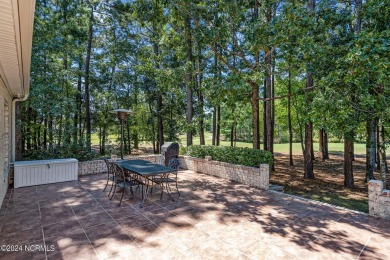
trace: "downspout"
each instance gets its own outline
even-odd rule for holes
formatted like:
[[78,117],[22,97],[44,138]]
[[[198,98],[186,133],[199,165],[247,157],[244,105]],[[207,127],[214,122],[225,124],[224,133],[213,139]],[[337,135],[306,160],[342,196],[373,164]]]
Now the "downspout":
[[15,97],[12,99],[11,112],[11,158],[10,162],[12,165],[15,161],[16,157],[16,102],[26,101],[29,96],[29,88],[25,88],[27,89],[25,92],[23,97]]
[[[14,163],[16,158],[16,144],[15,140],[16,136],[16,115],[15,111],[16,106],[16,102],[25,101],[29,96],[29,76],[31,75],[26,76],[26,73],[30,73],[32,41],[33,26],[34,22],[34,16],[36,0],[14,0],[12,4],[15,21],[15,26],[16,38],[21,40],[17,41],[17,47],[20,48],[20,53],[18,52],[20,64],[22,70],[21,74],[22,86],[24,91],[23,95],[16,97],[12,97],[11,112],[11,154],[10,163]],[[24,55],[28,54],[29,58],[26,60],[27,56],[23,56],[23,51],[25,51]],[[29,25],[27,27],[21,25]]]

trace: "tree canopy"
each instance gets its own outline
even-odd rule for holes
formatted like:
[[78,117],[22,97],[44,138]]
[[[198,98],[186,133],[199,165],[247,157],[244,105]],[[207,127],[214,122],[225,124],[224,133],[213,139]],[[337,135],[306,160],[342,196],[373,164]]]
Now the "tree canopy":
[[[33,45],[30,99],[23,104],[21,117],[24,153],[28,156],[41,153],[89,151],[95,150],[104,155],[114,148],[110,136],[119,132],[116,119],[109,111],[118,107],[133,110],[125,126],[125,153],[140,147],[140,142],[148,142],[156,153],[165,141],[179,141],[179,134],[187,134],[186,145],[192,145],[194,136],[200,136],[200,144],[205,144],[205,131],[213,131],[213,144],[218,145],[222,135],[229,140],[251,142],[254,149],[260,149],[260,144],[264,143],[264,149],[273,152],[274,142],[300,141],[307,161],[315,158],[311,148],[314,137],[318,137],[324,148],[329,137],[345,141],[347,151],[355,141],[367,141],[367,155],[385,145],[388,137],[390,93],[389,82],[389,17],[390,9],[386,1],[364,1],[360,0],[288,1],[277,0],[253,1],[222,1],[218,0],[188,1],[137,0],[125,1],[37,0]],[[383,142],[372,136],[383,131]],[[373,158],[367,157],[369,173]],[[91,148],[92,143],[99,145]]]

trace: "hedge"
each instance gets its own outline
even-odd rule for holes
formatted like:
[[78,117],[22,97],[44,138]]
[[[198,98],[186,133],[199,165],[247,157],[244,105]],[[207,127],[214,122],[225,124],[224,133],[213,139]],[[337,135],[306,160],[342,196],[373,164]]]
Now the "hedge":
[[194,145],[182,150],[181,149],[181,153],[189,156],[203,159],[207,156],[211,156],[212,160],[254,167],[259,167],[260,164],[267,164],[272,165],[273,162],[272,153],[268,151],[254,149],[248,148],[225,146],[206,146]]

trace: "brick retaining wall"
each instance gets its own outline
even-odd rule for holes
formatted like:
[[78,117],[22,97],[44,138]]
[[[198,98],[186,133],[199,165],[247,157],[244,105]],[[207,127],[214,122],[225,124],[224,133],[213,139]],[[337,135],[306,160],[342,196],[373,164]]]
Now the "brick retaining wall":
[[383,189],[383,182],[379,180],[372,180],[368,182],[369,204],[369,213],[370,215],[386,219],[390,219],[390,190]]
[[206,156],[206,159],[202,159],[186,156],[180,156],[181,165],[180,165],[182,169],[192,170],[196,172],[202,173],[215,176],[226,179],[235,181],[254,187],[260,188],[265,190],[269,189],[269,164],[263,164],[258,168],[239,165],[232,164],[218,161],[212,161],[210,157]]
[[[269,188],[269,164],[263,164],[258,168],[239,165],[216,161],[212,161],[210,156],[205,159],[201,159],[187,156],[180,156],[180,168],[189,170],[239,182],[250,186],[268,190]],[[79,162],[78,176],[92,174],[105,173],[107,170],[104,160],[95,160],[91,161]],[[145,156],[131,156],[124,159],[141,159],[157,163],[162,164],[163,160],[163,156],[159,155],[149,155]]]

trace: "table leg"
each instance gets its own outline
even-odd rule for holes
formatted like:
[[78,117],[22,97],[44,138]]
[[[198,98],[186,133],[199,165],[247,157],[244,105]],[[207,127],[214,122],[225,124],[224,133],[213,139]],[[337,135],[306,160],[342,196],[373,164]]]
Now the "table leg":
[[[162,191],[160,196],[160,200],[162,200],[163,194],[163,192],[164,188],[167,192],[169,196],[172,200],[173,201],[175,201],[171,194],[170,195],[169,188],[169,173],[167,174],[162,176],[162,177],[164,181],[163,181],[160,183]],[[165,188],[164,186],[165,183]]]
[[[148,193],[149,187],[149,180],[150,179],[146,178],[144,180],[145,185],[142,185],[142,202],[140,207],[143,208],[144,203]],[[145,188],[143,187],[146,186]]]

